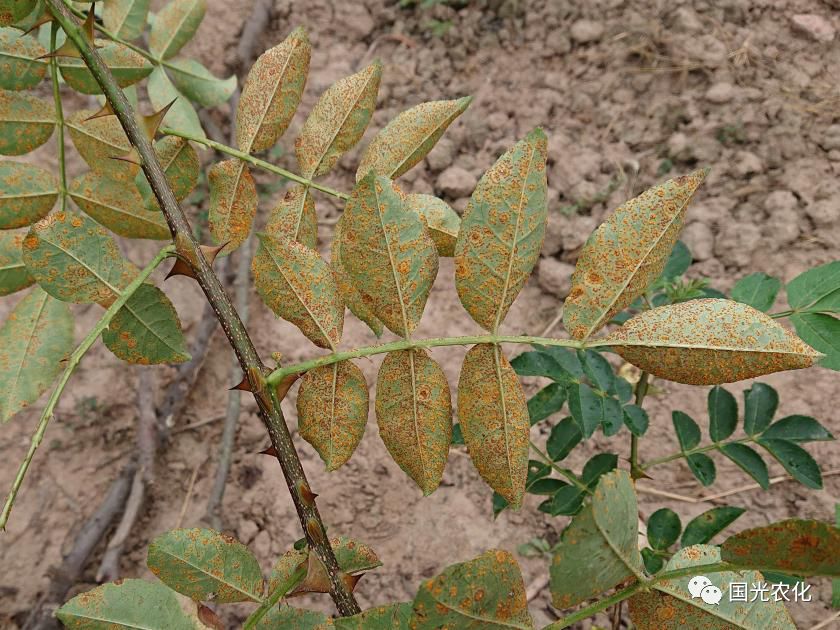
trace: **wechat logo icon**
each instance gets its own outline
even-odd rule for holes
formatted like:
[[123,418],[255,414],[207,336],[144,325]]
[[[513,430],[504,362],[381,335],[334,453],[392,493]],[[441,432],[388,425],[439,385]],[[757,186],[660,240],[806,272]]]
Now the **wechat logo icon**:
[[688,589],[692,598],[700,598],[705,603],[711,605],[718,605],[722,598],[722,592],[719,588],[712,584],[711,580],[704,576],[695,576],[688,582]]

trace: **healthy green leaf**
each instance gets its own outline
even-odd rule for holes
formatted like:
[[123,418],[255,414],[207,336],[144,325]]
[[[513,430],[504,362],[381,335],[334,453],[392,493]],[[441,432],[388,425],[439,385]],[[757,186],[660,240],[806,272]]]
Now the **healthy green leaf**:
[[512,358],[511,365],[519,376],[533,376],[546,377],[565,385],[570,385],[574,383],[575,379],[567,370],[562,367],[552,355],[539,351],[529,351]]
[[672,411],[672,422],[682,451],[687,451],[697,447],[701,439],[701,432],[699,427],[695,421],[689,416],[683,412],[679,411]]
[[634,404],[628,404],[623,407],[624,422],[633,435],[640,437],[646,433],[649,425],[649,417],[646,411],[641,407]]
[[606,396],[601,399],[602,411],[603,416],[601,422],[602,430],[605,436],[612,436],[618,433],[624,424],[624,416],[621,404],[615,397],[610,396]]
[[482,176],[465,211],[455,248],[456,288],[462,304],[474,320],[488,331],[497,331],[511,305],[526,282],[539,257],[545,234],[547,185],[546,176],[547,139],[539,127],[500,157],[494,165]]
[[744,430],[747,435],[755,435],[764,431],[770,424],[778,406],[779,398],[777,391],[769,385],[762,383],[754,383],[749,389],[744,391],[745,405]]
[[133,179],[140,170],[137,164],[113,158],[125,156],[132,148],[116,116],[90,117],[97,113],[92,110],[80,110],[75,112],[66,119],[68,131],[76,149],[92,170],[101,172],[113,179]]
[[151,30],[149,40],[149,49],[152,54],[161,59],[168,59],[176,55],[185,44],[193,38],[205,14],[206,8],[206,0],[171,0],[156,15]]
[[765,490],[769,488],[769,475],[767,467],[761,456],[753,449],[745,444],[735,443],[731,443],[720,446],[720,451],[748,474]]
[[163,119],[163,125],[203,138],[205,134],[195,109],[188,99],[176,88],[162,67],[158,66],[153,71],[149,77],[147,87],[149,98],[155,110],[159,111],[171,103],[173,103]]
[[814,489],[819,489],[823,488],[822,477],[818,464],[807,451],[793,442],[779,439],[760,439],[759,444],[765,448],[785,469],[792,477],[807,487]]
[[[198,182],[200,170],[199,158],[193,146],[185,139],[167,135],[156,142],[154,148],[169,185],[178,201],[183,201],[194,189]],[[159,205],[144,173],[138,173],[134,181],[147,209],[160,212]]]
[[349,617],[339,617],[334,620],[334,627],[338,630],[409,630],[412,613],[412,603],[398,603],[375,607]]
[[18,22],[26,17],[35,8],[36,0],[0,0],[0,26],[4,27]]
[[577,423],[584,437],[590,438],[599,425],[604,425],[605,434],[611,435],[617,432],[616,425],[620,426],[623,422],[623,412],[617,399],[607,396],[603,396],[584,383],[580,383],[568,387],[568,401],[570,413]]
[[46,142],[52,135],[56,122],[54,105],[52,101],[36,97],[26,93],[14,92],[0,90],[0,154],[11,156],[23,155],[32,151]]
[[610,319],[628,306],[648,288],[661,274],[683,226],[686,207],[706,175],[706,171],[698,170],[689,175],[676,178],[654,187],[622,205],[592,233],[580,253],[572,279],[572,288],[564,306],[564,325],[575,339],[585,339],[604,326]]
[[257,211],[258,199],[255,182],[246,163],[235,158],[220,162],[212,166],[208,174],[210,191],[209,224],[210,233],[217,244],[228,243],[222,252],[230,253],[239,247],[245,240],[250,232]]
[[737,401],[733,395],[721,386],[716,386],[709,391],[708,397],[709,431],[711,439],[716,442],[724,440],[731,436],[737,427],[738,417]]
[[150,4],[150,0],[109,0],[104,3],[102,17],[106,28],[118,37],[129,41],[137,39],[144,31]]
[[28,272],[22,258],[22,245],[25,234],[20,232],[0,231],[0,297],[19,291],[33,284],[35,280]]
[[204,107],[216,107],[228,101],[236,89],[237,85],[237,79],[235,75],[222,79],[216,77],[198,61],[191,59],[175,59],[167,63],[167,69],[173,83],[178,90],[192,101]]
[[541,390],[528,400],[527,404],[530,421],[531,426],[547,418],[561,410],[566,400],[566,391],[565,387],[558,383],[552,383]]
[[664,565],[664,559],[649,548],[643,548],[641,551],[642,558],[646,569],[650,574],[658,573]]
[[449,387],[444,371],[425,351],[419,349],[392,352],[387,354],[379,370],[375,406],[380,436],[393,459],[418,485],[426,496],[431,494],[440,483],[448,456],[452,433],[452,411]]
[[800,309],[835,311],[840,310],[840,261],[834,261],[805,271],[787,284],[786,289],[788,302],[793,309]]
[[692,256],[690,251],[683,241],[678,240],[671,251],[657,283],[661,285],[672,281],[686,273],[692,262]]
[[840,370],[840,319],[826,314],[793,314],[790,319],[799,335],[816,350],[826,355],[818,362],[821,366],[834,370]]
[[655,308],[635,316],[605,339],[624,359],[643,370],[666,379],[688,384],[707,385],[731,382],[784,370],[808,367],[819,357],[818,353],[766,315],[746,305],[723,299],[696,299],[687,302]]
[[[141,81],[152,73],[154,66],[143,56],[121,43],[96,39],[97,51],[105,64],[111,71],[119,87],[123,88]],[[95,78],[81,58],[61,56],[57,59],[62,78],[71,88],[83,94],[101,94],[102,90]]]
[[744,277],[735,284],[731,291],[732,299],[749,305],[758,310],[765,312],[771,308],[781,287],[781,281],[777,278],[768,275],[761,272],[757,272]]
[[651,547],[654,549],[664,551],[676,542],[679,537],[682,527],[680,518],[674,511],[667,508],[661,508],[653,513],[648,520],[647,525],[647,537]]
[[686,526],[681,539],[681,547],[688,547],[695,545],[709,543],[713,538],[736,520],[746,511],[744,508],[728,506],[719,506],[706,511],[691,520]]
[[699,482],[704,486],[710,486],[714,481],[716,477],[716,470],[713,459],[701,453],[696,453],[686,457],[686,461],[692,473]]
[[539,510],[553,516],[571,516],[576,514],[580,511],[586,493],[576,486],[564,483],[562,487],[554,493],[552,497],[542,503],[538,507]]
[[7,230],[30,225],[40,220],[50,212],[58,197],[58,184],[52,173],[33,164],[9,161],[0,161],[0,230]]
[[791,415],[783,418],[774,423],[762,433],[762,439],[783,439],[794,442],[828,441],[833,440],[834,436],[812,417],[801,415]]
[[595,487],[602,476],[607,473],[616,469],[618,462],[618,456],[613,453],[599,453],[590,458],[586,463],[582,471],[581,478],[586,485],[590,487]]
[[593,386],[603,392],[612,394],[616,393],[616,377],[608,361],[598,352],[591,350],[578,351],[578,356],[585,374]]
[[546,444],[546,449],[552,460],[556,462],[562,460],[569,455],[572,451],[581,441],[583,437],[577,424],[573,418],[567,417],[562,420],[556,425],[552,429]]
[[22,34],[19,30],[11,28],[0,28],[0,88],[7,90],[24,90],[32,88],[39,84],[46,74],[48,65],[46,61],[38,59],[48,52],[34,37]]
[[283,198],[270,212],[265,230],[269,234],[273,236],[283,236],[291,240],[295,240],[312,249],[316,249],[318,222],[314,199],[308,187],[301,185],[295,185],[288,190]]
[[383,333],[383,325],[365,302],[353,284],[341,261],[341,252],[343,240],[343,229],[344,215],[342,214],[335,226],[331,248],[331,259],[330,264],[333,270],[340,295],[344,302],[351,312],[368,326],[378,339]]

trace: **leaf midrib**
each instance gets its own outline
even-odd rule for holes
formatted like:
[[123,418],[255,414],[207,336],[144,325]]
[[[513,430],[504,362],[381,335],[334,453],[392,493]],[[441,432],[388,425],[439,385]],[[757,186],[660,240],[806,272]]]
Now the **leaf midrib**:
[[152,335],[158,339],[161,344],[168,348],[177,355],[181,356],[185,355],[182,351],[174,347],[164,338],[160,335],[148,324],[145,321],[135,310],[129,300],[123,306],[137,321],[141,326],[143,328],[149,331]]
[[162,59],[164,59],[172,55],[167,55],[169,48],[188,17],[192,14],[196,6],[196,0],[192,0],[191,6],[183,12],[176,28],[170,30],[170,37],[166,40],[166,45],[161,50],[160,55]]
[[422,138],[414,147],[411,151],[407,153],[395,168],[390,171],[387,177],[392,178],[394,173],[398,172],[403,166],[422,146],[426,141],[437,133],[440,128],[451,123],[453,116],[459,115],[457,103],[456,99],[455,111],[450,113],[441,121],[437,124],[431,132],[422,137]]
[[256,595],[236,585],[235,583],[229,582],[211,574],[203,566],[194,564],[186,558],[178,555],[166,548],[158,547],[159,551],[163,554],[192,568],[208,578],[220,584],[230,587],[235,591],[247,596],[252,601],[261,602],[261,599]]
[[[774,349],[761,349],[726,346],[711,346],[703,344],[689,344],[670,342],[657,342],[653,343],[648,341],[634,340],[615,340],[615,343],[604,343],[603,346],[626,346],[656,348],[673,348],[731,352],[765,354],[783,354],[797,356],[812,356],[812,355],[790,350]],[[612,341],[608,337],[603,340],[605,342]]]
[[296,38],[292,40],[289,52],[285,59],[282,69],[276,73],[276,78],[273,89],[271,91],[271,96],[259,117],[259,122],[254,130],[251,138],[249,139],[246,147],[240,147],[244,152],[250,154],[253,144],[260,132],[264,123],[269,110],[274,102],[281,83],[284,79],[293,55],[299,45],[299,40]]
[[[109,203],[99,199],[89,197],[79,192],[71,192],[70,196],[76,198],[82,199],[91,203],[105,208],[121,215],[135,219],[150,226],[166,229],[168,229],[165,223],[158,223],[150,218],[143,217],[138,209],[138,214],[133,213],[130,209],[126,209],[114,206]],[[154,216],[163,216],[159,213],[148,213]]]
[[427,591],[434,601],[459,615],[484,623],[490,623],[494,625],[523,630],[532,630],[533,625],[523,625],[510,623],[490,617],[484,617],[469,613],[435,596],[431,591]]

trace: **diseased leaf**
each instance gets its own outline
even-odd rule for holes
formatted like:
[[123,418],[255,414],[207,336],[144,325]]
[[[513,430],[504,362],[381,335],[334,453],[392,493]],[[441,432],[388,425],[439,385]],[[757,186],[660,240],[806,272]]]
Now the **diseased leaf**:
[[67,210],[52,213],[33,226],[23,241],[23,258],[28,270],[45,291],[60,300],[76,303],[89,303],[110,304],[120,292],[138,273],[136,267],[122,258],[116,244],[103,228],[83,215]]
[[198,61],[191,59],[173,59],[166,66],[172,81],[178,90],[192,101],[206,107],[216,107],[228,101],[237,87],[237,79],[235,75],[222,79],[216,77]]
[[330,268],[317,252],[286,238],[259,234],[260,244],[252,264],[254,283],[263,301],[276,315],[289,321],[299,328],[313,343],[322,348],[335,348],[340,341],[343,328],[344,309]]
[[470,561],[449,566],[439,575],[422,583],[413,602],[412,626],[419,628],[456,628],[460,630],[533,629],[533,622],[527,608],[525,587],[520,570],[514,558],[509,552],[501,550],[491,550]]
[[35,280],[28,272],[22,258],[22,244],[25,234],[20,232],[0,231],[0,297],[19,291],[33,284]]
[[464,112],[472,101],[472,97],[464,97],[456,100],[425,102],[400,113],[377,133],[362,155],[356,174],[356,182],[360,181],[372,170],[378,175],[394,179],[405,173],[428,154],[451,123]]
[[516,509],[520,507],[525,490],[528,462],[530,425],[526,398],[519,380],[499,346],[490,344],[479,344],[470,349],[465,357],[458,386],[458,417],[471,459],[484,480]]
[[0,422],[4,423],[21,410],[39,398],[63,369],[62,362],[73,349],[73,317],[67,305],[56,300],[36,286],[32,291],[17,304],[0,330]]
[[173,103],[163,119],[163,125],[183,131],[202,138],[206,137],[195,109],[188,99],[176,88],[162,67],[157,66],[148,78],[147,89],[149,98],[156,112]]
[[359,614],[348,617],[339,617],[334,620],[335,630],[409,630],[412,613],[412,603],[399,603],[380,606],[366,610]]
[[300,435],[315,448],[325,463],[328,471],[335,470],[347,462],[363,437],[367,421],[369,404],[367,383],[361,370],[350,361],[343,361],[309,370],[302,378],[297,398],[297,410]]
[[287,128],[299,104],[308,74],[311,52],[311,47],[305,29],[298,27],[280,44],[263,53],[253,65],[246,79],[239,102],[236,119],[236,138],[239,149],[247,153],[263,151],[273,146]]
[[558,383],[552,383],[541,390],[529,399],[527,404],[531,426],[547,418],[561,410],[566,400],[566,391],[565,387]]
[[267,234],[274,236],[282,236],[291,240],[295,240],[312,249],[317,247],[317,237],[318,221],[313,197],[307,186],[301,185],[295,185],[290,188],[281,200],[270,212],[265,230]]
[[[123,88],[141,81],[152,73],[154,66],[143,56],[121,43],[96,39],[97,51],[105,64],[111,71],[119,87]],[[81,58],[61,56],[57,59],[62,78],[71,88],[83,94],[101,94],[102,90],[95,78]]]
[[341,262],[366,305],[391,331],[406,338],[415,330],[419,322],[438,269],[438,257],[434,244],[418,216],[404,211],[401,199],[389,179],[369,174],[356,185],[344,210],[341,249]]
[[36,0],[0,0],[0,26],[4,27],[18,22],[26,17],[35,8]]
[[550,570],[550,587],[553,605],[561,609],[568,608],[619,584],[628,578],[643,578],[644,572],[641,556],[637,546],[637,531],[638,515],[636,498],[629,474],[625,471],[619,470],[605,474],[600,480],[591,500],[564,531],[559,542],[556,546]]
[[76,149],[92,170],[104,173],[112,179],[132,179],[141,170],[137,164],[113,158],[124,156],[131,150],[131,146],[116,116],[107,116],[91,118],[96,112],[92,110],[80,110],[67,117],[66,123],[71,138]]
[[222,252],[230,253],[239,247],[246,239],[251,229],[257,208],[258,200],[255,182],[246,163],[235,158],[220,162],[212,166],[207,175],[210,189],[209,230],[215,242],[219,245],[229,243]]
[[716,468],[712,459],[706,455],[701,453],[695,453],[686,457],[686,461],[692,473],[699,482],[704,486],[708,487],[713,483],[716,477]]
[[[193,146],[185,139],[167,135],[156,142],[154,148],[169,185],[178,201],[183,201],[194,189],[198,182],[200,170],[199,158]],[[134,181],[147,209],[160,212],[160,207],[144,174],[139,172]]]
[[157,537],[149,546],[147,558],[148,567],[165,585],[197,602],[211,600],[217,603],[227,603],[249,601],[261,602],[264,588],[262,573],[255,557],[243,544],[228,536],[209,529],[174,529]]
[[708,298],[655,308],[634,317],[606,338],[615,351],[634,366],[666,379],[687,384],[706,385],[720,384],[760,376],[778,371],[808,367],[819,357],[818,353],[766,315],[746,305],[727,300]]
[[754,383],[749,389],[744,391],[745,406],[744,421],[744,430],[747,435],[755,435],[764,431],[770,424],[778,406],[779,400],[778,392],[770,386],[764,383]]
[[26,93],[0,90],[0,154],[11,156],[23,155],[32,151],[43,144],[51,137],[56,123],[54,105],[52,101],[36,97]]
[[566,417],[553,427],[546,444],[548,454],[552,460],[556,462],[562,460],[571,453],[574,448],[580,443],[583,437],[581,432],[576,422],[570,417]]
[[793,309],[799,310],[804,309],[834,311],[840,310],[840,261],[834,261],[829,263],[807,270],[789,282],[786,287],[788,302]]
[[790,319],[799,335],[815,349],[826,355],[818,361],[821,366],[834,370],[840,370],[840,319],[826,314],[802,314],[793,314]]
[[449,386],[443,370],[423,349],[388,352],[380,368],[378,376],[375,409],[381,438],[395,462],[417,483],[425,495],[431,494],[440,484],[448,456],[452,433],[452,410]]
[[161,290],[149,284],[143,284],[138,289],[115,315],[109,326],[102,334],[104,344],[119,358],[130,363],[145,365],[167,363],[181,363],[189,360],[190,356],[177,313],[171,302]]
[[717,386],[709,391],[708,397],[709,431],[711,439],[716,442],[724,440],[731,436],[737,427],[738,417],[738,411],[737,402],[734,396],[724,388]]
[[150,0],[108,0],[103,7],[102,18],[107,29],[119,37],[126,40],[134,40],[140,37],[145,28],[149,8]]
[[812,417],[801,415],[791,415],[783,418],[774,423],[761,434],[763,439],[783,439],[794,442],[828,441],[833,440],[834,436]]
[[37,59],[47,53],[46,49],[34,37],[22,34],[19,30],[11,28],[0,28],[0,88],[7,90],[24,90],[32,88],[39,84],[46,74],[48,65],[46,61]]
[[718,534],[740,517],[746,511],[744,508],[728,506],[719,506],[706,511],[691,520],[686,526],[681,539],[681,547],[688,547],[699,544],[707,544]]
[[0,161],[0,230],[8,230],[33,224],[48,214],[56,202],[59,193],[58,184],[52,173],[33,164],[9,161]]
[[465,212],[455,248],[456,288],[462,303],[473,319],[487,331],[496,331],[525,283],[538,259],[545,233],[547,185],[546,180],[547,139],[539,127],[500,157],[479,181]]
[[435,244],[440,257],[454,257],[455,247],[461,224],[461,220],[457,213],[446,203],[433,195],[421,194],[410,194],[405,197],[404,206],[406,210],[417,213],[427,228],[431,237]]
[[731,291],[732,299],[749,305],[758,310],[765,312],[771,308],[781,287],[781,281],[777,278],[768,275],[761,272],[757,272],[744,277],[735,284]]
[[381,62],[375,61],[359,72],[339,80],[322,94],[306,121],[295,143],[295,152],[301,173],[305,178],[313,178],[329,172],[344,153],[354,146],[362,138],[375,108],[382,70]]
[[754,479],[765,490],[769,488],[769,475],[767,467],[761,456],[753,449],[745,444],[737,443],[731,443],[720,446],[720,451],[727,457],[741,468]]
[[679,411],[672,411],[672,422],[682,451],[684,452],[695,448],[700,443],[701,437],[700,429],[696,422],[689,416],[683,412]]
[[585,339],[601,328],[615,315],[626,308],[660,276],[682,229],[686,208],[696,190],[705,178],[706,171],[698,170],[686,176],[676,178],[651,188],[618,208],[591,235],[580,253],[572,279],[572,289],[564,304],[564,325],[575,339]]
[[206,8],[206,0],[171,0],[156,14],[149,37],[149,49],[152,54],[161,59],[168,59],[176,55],[185,44],[193,38],[205,14]]
[[819,465],[807,451],[795,443],[790,441],[779,439],[759,439],[759,444],[765,448],[785,469],[792,477],[807,487],[820,490],[823,486]]
[[291,630],[334,630],[333,620],[322,612],[307,610],[282,604],[278,607],[274,607],[261,619],[256,628],[264,630],[276,630],[280,628],[287,628]]
[[341,261],[341,252],[343,240],[343,227],[344,215],[342,214],[336,224],[334,230],[331,248],[331,265],[339,292],[342,299],[351,312],[368,326],[378,339],[383,333],[383,325],[364,300],[353,284]]
[[672,510],[668,508],[661,508],[653,513],[648,520],[647,525],[647,537],[651,547],[658,550],[666,550],[678,540],[682,528],[681,521],[678,515]]

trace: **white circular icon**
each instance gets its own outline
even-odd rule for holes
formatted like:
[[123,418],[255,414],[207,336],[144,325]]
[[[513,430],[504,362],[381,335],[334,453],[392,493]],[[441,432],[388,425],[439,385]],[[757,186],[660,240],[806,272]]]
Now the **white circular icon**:
[[707,604],[714,605],[718,605],[722,598],[722,591],[717,587],[713,585],[707,585],[701,590],[700,595],[701,599]]
[[702,589],[713,584],[707,577],[700,575],[702,576],[696,576],[691,579],[688,584],[688,589],[693,599],[701,596]]

